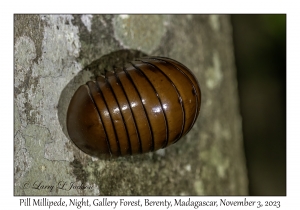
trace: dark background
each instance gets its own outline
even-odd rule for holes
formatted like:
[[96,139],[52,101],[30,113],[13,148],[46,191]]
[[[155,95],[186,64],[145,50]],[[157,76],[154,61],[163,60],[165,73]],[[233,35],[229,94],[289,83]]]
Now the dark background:
[[249,181],[249,195],[286,195],[286,15],[232,15],[233,33],[240,102],[240,110],[243,120],[243,130]]

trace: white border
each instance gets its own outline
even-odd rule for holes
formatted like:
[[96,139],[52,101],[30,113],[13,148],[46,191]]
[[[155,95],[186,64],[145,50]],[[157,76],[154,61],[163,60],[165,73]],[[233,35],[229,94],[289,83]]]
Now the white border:
[[[13,197],[13,106],[13,14],[18,13],[120,13],[179,13],[203,13],[207,14],[218,13],[224,13],[228,14],[237,13],[276,13],[287,14],[287,197],[249,197],[249,199],[264,201],[268,199],[279,200],[283,203],[280,209],[297,209],[299,197],[300,180],[299,157],[299,141],[298,131],[300,127],[299,118],[300,107],[299,98],[300,94],[299,79],[299,73],[300,69],[299,62],[300,37],[299,28],[300,24],[299,10],[295,1],[259,0],[245,2],[240,0],[230,1],[219,0],[193,1],[188,0],[182,1],[158,1],[156,0],[143,2],[141,1],[113,1],[109,0],[104,3],[100,1],[85,1],[81,2],[69,1],[13,1],[1,4],[1,76],[1,95],[2,99],[0,105],[1,127],[1,150],[0,154],[1,168],[0,178],[1,206],[5,209],[11,209],[11,207],[18,207],[20,197]],[[209,199],[215,199],[219,200],[222,197],[206,197]],[[241,197],[226,197],[229,199],[241,199]],[[155,207],[158,209],[166,209],[162,208]]]

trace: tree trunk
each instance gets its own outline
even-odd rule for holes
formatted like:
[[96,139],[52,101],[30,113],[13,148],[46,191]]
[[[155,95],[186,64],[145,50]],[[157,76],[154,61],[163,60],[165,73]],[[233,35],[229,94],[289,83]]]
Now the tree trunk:
[[[238,100],[236,74],[234,62],[230,17],[226,15],[15,15],[15,42],[14,121],[15,195],[246,195],[248,191],[241,122]],[[169,57],[179,61],[192,70],[198,79],[202,94],[202,103],[199,117],[191,131],[178,142],[170,147],[151,153],[108,160],[93,158],[80,151],[69,138],[65,126],[66,112],[70,100],[77,87],[94,77],[93,71],[81,70],[94,61],[109,54],[112,59],[107,59],[100,64],[108,66],[117,61],[116,55],[120,56],[122,62],[130,57],[137,57],[144,54]]]

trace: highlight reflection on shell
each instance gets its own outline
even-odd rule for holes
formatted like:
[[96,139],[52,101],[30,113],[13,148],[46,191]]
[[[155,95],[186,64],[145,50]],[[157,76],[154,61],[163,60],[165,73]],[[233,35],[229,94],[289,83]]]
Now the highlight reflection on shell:
[[191,71],[182,64],[172,59],[164,57],[148,57],[141,58],[129,63],[124,68],[115,68],[113,72],[106,72],[104,77],[97,77],[96,81],[90,81],[79,87],[71,100],[68,110],[67,117],[67,127],[69,135],[72,140],[81,150],[90,155],[99,157],[108,156],[121,156],[139,154],[154,151],[168,146],[176,142],[190,130],[194,124],[199,114],[201,99],[201,93],[197,80]]

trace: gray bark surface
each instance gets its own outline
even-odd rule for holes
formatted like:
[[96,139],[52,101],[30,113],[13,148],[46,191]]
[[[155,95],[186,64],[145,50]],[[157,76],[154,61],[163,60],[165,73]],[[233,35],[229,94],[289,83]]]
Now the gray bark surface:
[[[225,15],[58,15],[15,15],[14,34],[14,152],[14,195],[247,195],[248,186],[242,136],[241,117],[239,113],[236,74],[234,60],[230,17]],[[93,78],[93,73],[82,69],[94,61],[105,55],[120,51],[126,48],[134,57],[144,54],[170,57],[181,62],[194,72],[200,84],[202,93],[202,103],[199,117],[192,130],[176,144],[153,153],[106,160],[90,157],[79,150],[68,137],[65,125],[66,110],[72,95],[78,86]],[[103,65],[108,66],[113,62],[107,58]],[[121,60],[129,55],[120,53]]]

